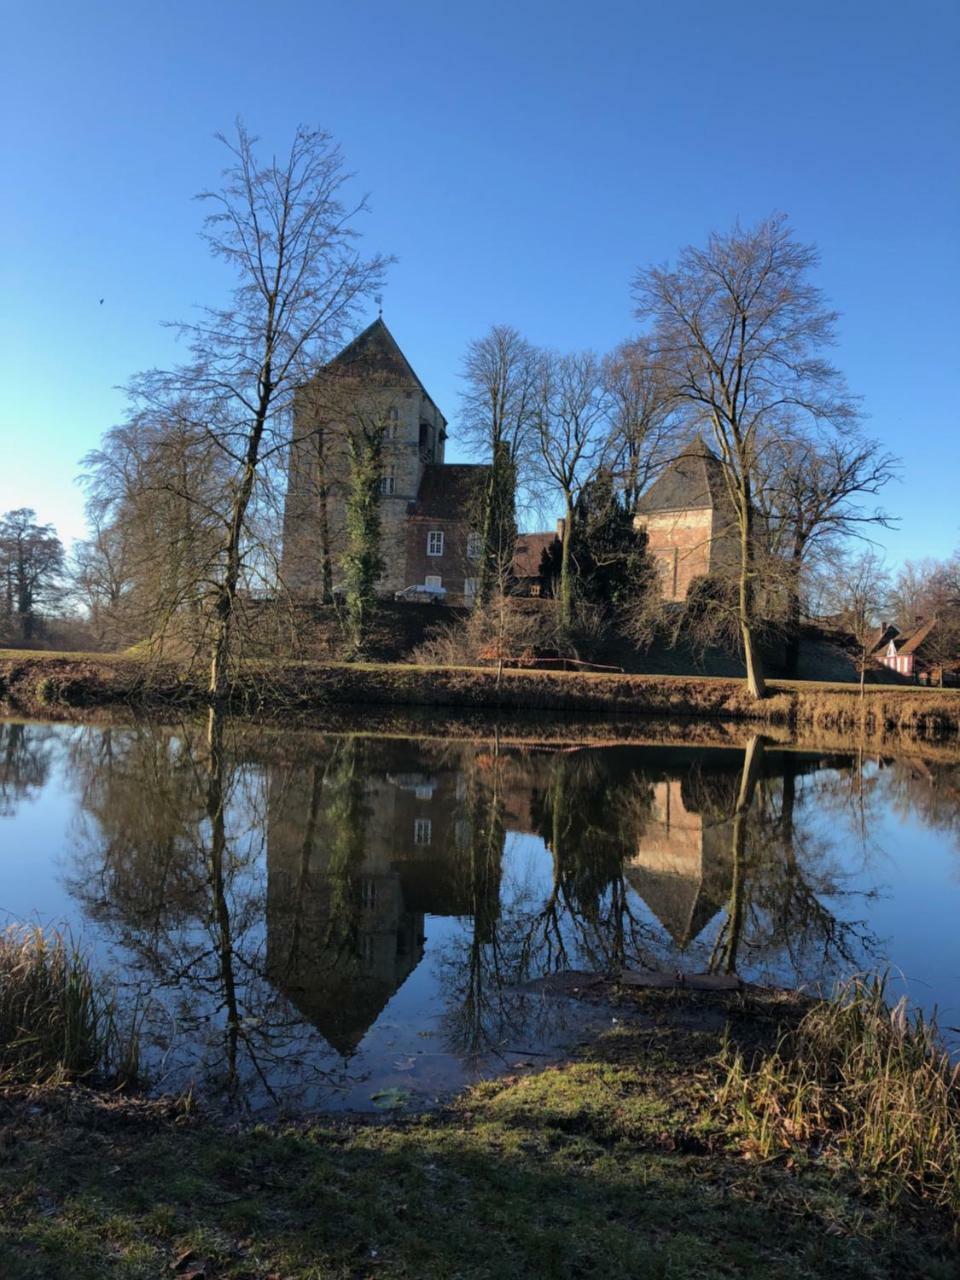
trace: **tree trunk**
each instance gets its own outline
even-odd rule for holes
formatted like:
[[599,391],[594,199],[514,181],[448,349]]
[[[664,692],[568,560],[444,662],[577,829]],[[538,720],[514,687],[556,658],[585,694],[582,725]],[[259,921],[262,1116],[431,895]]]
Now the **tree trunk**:
[[732,876],[731,895],[729,900],[727,936],[722,965],[724,973],[735,973],[743,926],[745,878],[746,826],[764,756],[764,737],[755,734],[746,748],[736,809],[734,815],[732,835]]
[[211,654],[208,694],[213,706],[222,706],[226,698],[228,669],[237,591],[241,567],[242,540],[259,458],[260,445],[267,421],[271,391],[269,362],[264,371],[258,408],[250,434],[240,483],[234,495],[225,548],[226,566],[223,580],[217,590],[214,607],[214,635]]
[[800,578],[802,555],[802,549],[795,545],[787,570],[788,574],[787,591],[787,641],[785,651],[785,663],[787,672],[795,677],[799,668],[801,611],[800,604]]
[[571,573],[571,548],[573,521],[573,505],[571,495],[568,491],[565,495],[565,515],[562,541],[560,594],[561,606],[560,613],[562,626],[568,629],[572,621],[573,587]]
[[741,546],[739,584],[739,620],[745,660],[747,685],[751,696],[759,700],[765,698],[766,690],[761,659],[754,634],[753,605],[754,596],[753,567],[753,526],[752,495],[746,486],[741,495],[743,508],[740,514],[740,540]]

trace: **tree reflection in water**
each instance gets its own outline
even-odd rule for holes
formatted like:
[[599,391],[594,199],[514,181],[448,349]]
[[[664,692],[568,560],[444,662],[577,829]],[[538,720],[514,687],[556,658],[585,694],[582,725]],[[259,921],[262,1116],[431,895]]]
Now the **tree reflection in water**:
[[[863,771],[852,761],[774,748],[755,737],[743,751],[619,746],[561,750],[472,741],[438,743],[261,730],[213,716],[206,725],[83,730],[68,739],[68,772],[81,800],[71,891],[119,949],[132,998],[147,1004],[153,1066],[161,1084],[194,1078],[238,1098],[321,1101],[331,1089],[346,1090],[396,1050],[384,1030],[397,1015],[385,1011],[413,974],[419,975],[402,1017],[437,1033],[436,1054],[473,1062],[558,1035],[564,1005],[524,988],[533,978],[570,969],[614,973],[623,967],[735,970],[793,981],[818,979],[866,961],[877,948],[866,926],[848,919],[843,872],[849,829],[837,823],[835,841],[821,820],[825,810],[853,811],[867,828],[878,778],[905,805],[913,782],[899,769]],[[6,795],[18,796],[47,776],[49,745],[30,729],[6,738]]]

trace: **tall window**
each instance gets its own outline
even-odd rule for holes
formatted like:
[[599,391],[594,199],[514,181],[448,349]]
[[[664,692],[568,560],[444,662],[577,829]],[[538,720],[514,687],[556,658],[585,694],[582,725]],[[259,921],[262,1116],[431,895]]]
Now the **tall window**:
[[398,410],[395,406],[391,406],[388,410],[386,415],[385,438],[389,440],[396,440],[399,435],[399,414]]
[[414,825],[414,843],[421,846],[430,844],[432,839],[432,823],[430,819],[426,818],[416,818]]
[[428,532],[427,547],[427,556],[438,557],[443,556],[444,544],[444,531],[432,530]]
[[464,595],[467,599],[471,599],[476,595],[477,587],[477,578],[466,578],[464,582]]
[[469,534],[467,541],[467,557],[472,560],[479,559],[482,551],[482,535],[478,533],[474,532]]
[[396,467],[391,464],[384,467],[380,483],[380,490],[383,495],[393,495],[395,492],[395,486],[396,480],[395,475]]

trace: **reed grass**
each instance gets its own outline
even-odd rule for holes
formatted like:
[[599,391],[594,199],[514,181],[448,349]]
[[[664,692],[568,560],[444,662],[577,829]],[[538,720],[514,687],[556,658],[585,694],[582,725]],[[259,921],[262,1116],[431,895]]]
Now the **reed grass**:
[[98,1075],[119,1084],[132,1084],[139,1075],[139,1035],[137,1014],[123,1015],[116,994],[95,979],[87,957],[69,935],[36,927],[13,926],[0,933],[0,1082],[39,1083]]
[[724,1075],[716,1103],[756,1157],[767,1159],[786,1150],[835,1147],[894,1197],[910,1192],[951,1212],[960,1231],[960,1063],[954,1063],[942,1043],[935,1019],[910,1011],[905,996],[890,1008],[886,977],[856,978],[842,984],[831,999],[817,1002],[794,1028],[782,1034],[775,1049],[747,1063],[742,1052],[725,1043],[718,1058]]

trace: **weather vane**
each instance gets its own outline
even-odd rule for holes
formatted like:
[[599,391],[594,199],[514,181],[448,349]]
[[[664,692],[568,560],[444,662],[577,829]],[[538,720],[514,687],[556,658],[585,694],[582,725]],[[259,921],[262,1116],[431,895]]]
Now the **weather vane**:
[[375,301],[378,306],[378,318],[382,318],[383,306],[382,308],[383,298],[382,292],[375,295]]

